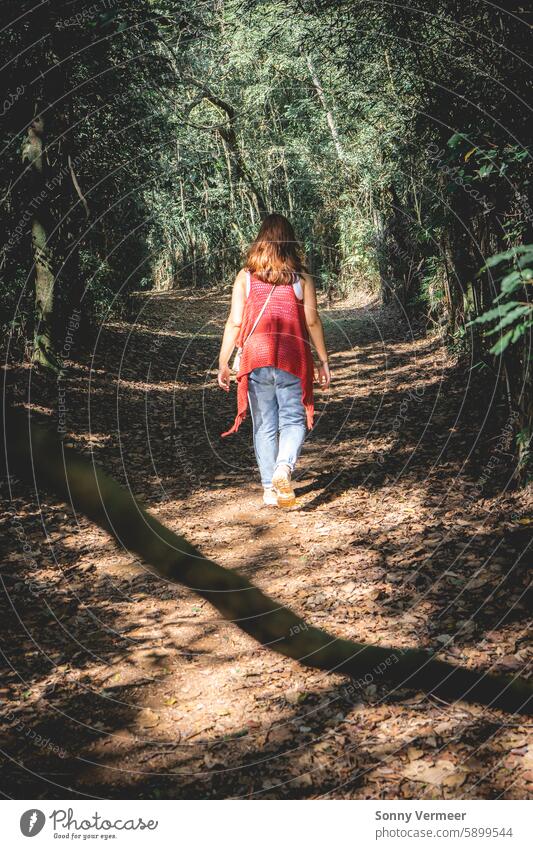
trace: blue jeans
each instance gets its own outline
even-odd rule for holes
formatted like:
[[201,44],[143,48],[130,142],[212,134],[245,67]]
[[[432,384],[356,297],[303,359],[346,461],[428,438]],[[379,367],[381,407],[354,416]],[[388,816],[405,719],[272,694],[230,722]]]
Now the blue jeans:
[[306,420],[305,409],[302,403],[302,387],[300,379],[288,372],[272,367],[255,368],[249,375],[248,390],[249,405],[253,424],[254,448],[263,486],[270,486],[275,468],[279,465],[287,465],[293,471],[306,435]]

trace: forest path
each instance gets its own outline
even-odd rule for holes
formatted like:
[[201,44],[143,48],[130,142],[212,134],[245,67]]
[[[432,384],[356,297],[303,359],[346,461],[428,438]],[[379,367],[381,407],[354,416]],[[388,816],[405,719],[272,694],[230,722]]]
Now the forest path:
[[[304,448],[297,476],[297,507],[289,511],[263,507],[252,452],[249,420],[233,438],[219,439],[234,416],[235,389],[229,398],[216,387],[214,370],[228,299],[224,294],[179,293],[137,297],[135,321],[109,323],[98,337],[92,363],[73,365],[63,385],[68,441],[93,454],[97,462],[134,491],[160,519],[225,567],[239,569],[268,593],[334,634],[383,645],[432,647],[452,662],[510,671],[526,669],[527,658],[523,619],[527,577],[524,550],[531,538],[522,497],[506,492],[509,469],[503,453],[505,432],[488,430],[491,398],[479,394],[469,372],[459,368],[436,337],[415,338],[394,314],[370,303],[336,305],[322,312],[332,356],[332,391],[317,396],[317,423]],[[154,577],[126,551],[119,552],[104,533],[51,500],[40,506],[19,484],[16,506],[21,534],[8,561],[17,571],[6,579],[13,605],[7,614],[9,667],[3,694],[15,698],[2,748],[9,752],[10,792],[19,798],[80,796],[326,798],[523,798],[533,790],[533,746],[526,727],[512,717],[459,703],[451,706],[413,691],[389,692],[377,674],[350,687],[343,676],[312,671],[260,647],[193,594]],[[33,401],[44,414],[57,411],[58,386],[51,381],[33,386]],[[21,556],[20,539],[30,543],[38,567],[31,570],[34,589],[27,595],[29,565]],[[30,729],[49,740],[43,746],[23,729]]]

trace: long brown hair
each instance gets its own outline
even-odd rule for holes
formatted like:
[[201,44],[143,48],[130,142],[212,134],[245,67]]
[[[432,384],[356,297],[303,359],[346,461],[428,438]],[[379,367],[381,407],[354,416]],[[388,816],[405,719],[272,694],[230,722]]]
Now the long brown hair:
[[282,215],[274,213],[265,217],[263,221],[258,234],[248,250],[246,261],[246,267],[249,272],[265,282],[278,285],[294,283],[296,275],[306,270],[302,248],[297,241],[293,227],[289,220]]

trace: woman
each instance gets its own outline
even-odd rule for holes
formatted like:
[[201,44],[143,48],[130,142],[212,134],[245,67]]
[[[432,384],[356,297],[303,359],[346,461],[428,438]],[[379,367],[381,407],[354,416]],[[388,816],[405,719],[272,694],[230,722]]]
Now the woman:
[[218,385],[229,392],[230,374],[229,360],[236,343],[241,352],[237,376],[237,414],[234,424],[223,436],[236,432],[245,416],[249,401],[253,427],[254,450],[264,490],[263,499],[266,505],[289,507],[296,502],[291,478],[308,428],[313,426],[313,384],[314,368],[310,340],[315,347],[319,362],[315,377],[323,388],[329,388],[330,373],[322,323],[318,314],[314,282],[305,269],[301,249],[296,240],[292,225],[283,215],[271,214],[265,218],[255,240],[248,251],[245,268],[240,270],[234,282],[230,312],[225,328],[219,358]]

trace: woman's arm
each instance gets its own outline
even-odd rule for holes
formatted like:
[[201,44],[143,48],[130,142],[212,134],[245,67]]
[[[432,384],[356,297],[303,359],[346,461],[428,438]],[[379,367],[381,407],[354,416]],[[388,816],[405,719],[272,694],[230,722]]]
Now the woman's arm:
[[230,311],[225,327],[219,357],[218,384],[224,391],[229,391],[230,376],[229,359],[235,346],[242,320],[246,298],[246,273],[244,269],[241,269],[235,279],[232,292],[232,297]]
[[302,273],[301,277],[303,288],[304,311],[307,326],[311,340],[316,350],[319,360],[318,373],[317,377],[318,381],[323,388],[328,388],[330,384],[331,376],[329,368],[327,352],[322,322],[318,310],[315,286],[312,277],[306,273]]

